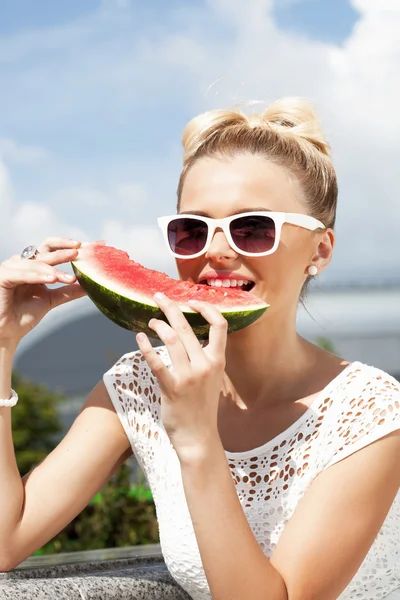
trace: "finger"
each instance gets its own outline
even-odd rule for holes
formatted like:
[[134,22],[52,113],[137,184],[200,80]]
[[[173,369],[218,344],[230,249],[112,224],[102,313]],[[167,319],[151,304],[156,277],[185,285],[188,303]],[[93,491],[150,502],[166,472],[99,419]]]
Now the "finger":
[[37,260],[22,260],[17,264],[16,262],[12,261],[4,263],[8,268],[9,266],[11,271],[16,269],[21,272],[34,272],[41,273],[44,275],[53,276],[53,282],[59,281],[71,283],[77,280],[74,274],[68,274],[61,270],[57,269],[45,262]]
[[8,269],[2,268],[0,271],[0,284],[2,287],[10,289],[19,285],[28,284],[48,284],[53,283],[57,280],[54,275],[42,271],[34,270]]
[[[79,248],[82,246],[89,245],[85,243],[73,242],[81,245],[79,247],[69,248],[61,248],[57,250],[47,251],[39,251],[39,256],[34,260],[39,260],[53,266],[60,264],[68,263],[76,259],[79,253]],[[103,240],[98,240],[100,241],[93,242],[99,245],[104,245],[107,243]]]
[[38,248],[39,253],[45,253],[50,252],[61,249],[66,249],[79,248],[81,245],[81,241],[73,240],[69,238],[57,237],[48,237]]
[[[68,263],[77,258],[78,254],[78,248],[74,249],[64,249],[56,250],[52,252],[41,252],[35,260],[37,262],[43,262],[49,265],[55,266],[61,264]],[[32,261],[27,261],[27,260],[23,262],[34,262]]]
[[184,346],[176,331],[169,326],[166,322],[156,319],[151,319],[148,324],[150,328],[154,331],[166,346],[170,356],[174,369],[182,374],[186,373],[190,370],[190,365],[188,355]]
[[189,305],[198,312],[210,323],[209,338],[209,344],[203,351],[213,355],[214,359],[223,357],[225,361],[225,353],[227,338],[228,325],[226,320],[218,309],[209,303],[189,300]]
[[44,263],[33,261],[29,264],[23,261],[18,262],[10,260],[3,263],[0,267],[0,279],[1,285],[11,288],[21,284],[54,283],[58,281],[65,283],[70,283],[75,280],[75,276],[70,275],[56,269]]
[[78,284],[73,284],[69,285],[65,285],[50,291],[50,297],[51,309],[55,308],[61,305],[80,298],[85,296],[86,294],[85,290]]
[[136,339],[138,346],[151,370],[157,378],[161,388],[168,396],[168,390],[172,389],[172,385],[173,381],[172,376],[168,369],[158,354],[152,346],[147,336],[143,333],[137,333]]
[[187,353],[191,362],[195,361],[204,360],[204,358],[201,346],[190,325],[184,315],[182,311],[176,303],[163,294],[157,293],[154,297],[156,302],[167,318],[172,328],[178,335]]

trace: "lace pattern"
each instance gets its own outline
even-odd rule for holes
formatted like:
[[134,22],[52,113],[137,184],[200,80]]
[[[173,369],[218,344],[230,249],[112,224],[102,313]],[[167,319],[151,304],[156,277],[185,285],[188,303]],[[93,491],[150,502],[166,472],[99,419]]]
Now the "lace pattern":
[[[316,476],[325,469],[390,432],[400,428],[400,385],[387,374],[375,368],[356,362],[349,366],[323,390],[311,407],[291,426],[272,440],[253,450],[237,453],[225,452],[238,496],[251,529],[267,558],[271,555],[296,507]],[[178,458],[162,424],[160,391],[156,380],[139,351],[124,355],[104,376],[104,381],[136,457],[145,474],[153,494],[158,520],[161,547],[167,567],[174,578],[194,600],[211,599],[184,493]],[[381,529],[362,565],[339,600],[375,600],[397,590],[400,597],[400,491]],[[164,346],[156,350],[168,367],[171,361]]]

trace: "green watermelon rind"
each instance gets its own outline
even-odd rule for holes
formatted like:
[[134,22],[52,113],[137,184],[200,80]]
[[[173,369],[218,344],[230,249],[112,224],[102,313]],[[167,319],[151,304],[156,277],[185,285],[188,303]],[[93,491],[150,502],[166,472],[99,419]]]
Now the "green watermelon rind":
[[[78,282],[86,292],[89,298],[103,314],[116,324],[130,331],[137,332],[143,332],[154,339],[158,337],[154,331],[147,325],[151,318],[159,319],[168,322],[167,318],[160,308],[146,302],[127,297],[100,284],[79,269],[77,265],[72,262],[72,266]],[[241,310],[237,307],[226,310],[220,309],[228,324],[228,334],[249,326],[261,317],[270,305],[266,304],[264,306],[247,308]],[[183,312],[198,339],[207,339],[210,325],[200,313],[182,308]]]

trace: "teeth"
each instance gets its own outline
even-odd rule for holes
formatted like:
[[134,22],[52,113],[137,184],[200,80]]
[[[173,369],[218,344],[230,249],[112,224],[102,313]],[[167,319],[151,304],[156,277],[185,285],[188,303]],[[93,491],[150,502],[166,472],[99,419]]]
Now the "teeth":
[[217,279],[208,279],[206,283],[210,286],[217,287],[226,287],[224,288],[233,287],[241,287],[248,284],[250,280],[235,280],[223,279],[225,280]]

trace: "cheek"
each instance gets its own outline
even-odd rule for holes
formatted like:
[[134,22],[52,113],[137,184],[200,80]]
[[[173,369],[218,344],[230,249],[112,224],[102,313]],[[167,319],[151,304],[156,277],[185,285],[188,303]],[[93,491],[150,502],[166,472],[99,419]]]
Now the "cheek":
[[293,228],[293,229],[287,232],[285,236],[282,236],[275,258],[286,271],[292,273],[297,272],[300,268],[301,274],[304,269],[307,262],[312,252],[312,244],[310,244],[310,238],[305,231],[304,233],[302,230]]
[[308,263],[309,253],[308,245],[296,238],[290,240],[286,239],[282,240],[278,248],[275,253],[269,256],[260,258],[258,262],[254,261],[252,265],[254,272],[257,274],[261,284],[267,287],[268,291],[273,294],[284,295],[287,293],[293,294],[293,290],[302,285],[306,268]]
[[194,259],[182,260],[176,259],[176,265],[180,279],[185,280],[192,280],[197,281],[197,277],[201,270],[200,265],[200,259]]

